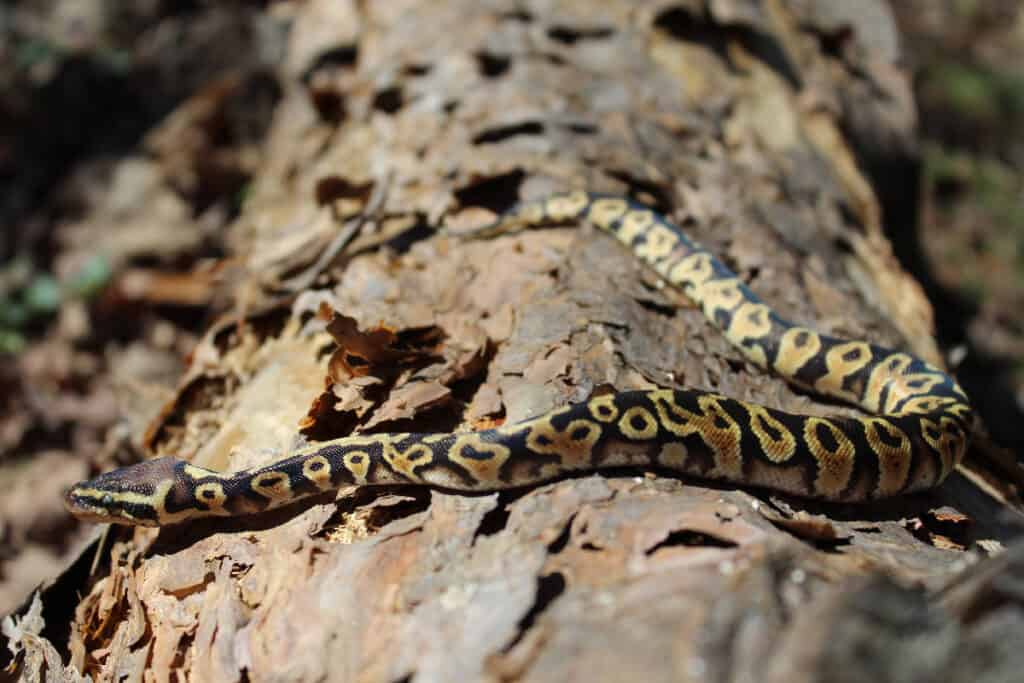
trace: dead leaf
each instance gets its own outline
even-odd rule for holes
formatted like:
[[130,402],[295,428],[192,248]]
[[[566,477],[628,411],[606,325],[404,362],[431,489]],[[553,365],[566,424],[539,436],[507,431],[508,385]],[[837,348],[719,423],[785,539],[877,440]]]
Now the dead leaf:
[[847,540],[852,535],[836,528],[833,522],[824,516],[811,514],[804,511],[797,511],[790,516],[786,516],[773,512],[766,506],[760,506],[759,511],[762,516],[776,526],[789,532],[801,539],[813,542],[831,542]]

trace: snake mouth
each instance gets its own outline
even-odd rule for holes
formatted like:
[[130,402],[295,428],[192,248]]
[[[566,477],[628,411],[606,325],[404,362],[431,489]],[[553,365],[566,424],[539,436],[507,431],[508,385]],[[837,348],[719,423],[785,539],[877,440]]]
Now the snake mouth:
[[98,522],[111,522],[111,515],[110,511],[92,502],[92,498],[81,495],[78,491],[78,487],[68,487],[63,494],[63,502],[66,509],[74,516],[85,521]]
[[119,505],[111,494],[101,494],[97,497],[95,493],[87,494],[82,492],[81,487],[73,486],[64,491],[63,502],[66,509],[75,517],[85,522],[142,526],[157,526],[159,522],[139,515],[134,515]]
[[111,516],[110,512],[96,505],[89,503],[88,499],[76,493],[76,489],[72,487],[65,490],[63,496],[63,503],[68,512],[80,520],[91,522],[102,522],[109,523],[115,521]]

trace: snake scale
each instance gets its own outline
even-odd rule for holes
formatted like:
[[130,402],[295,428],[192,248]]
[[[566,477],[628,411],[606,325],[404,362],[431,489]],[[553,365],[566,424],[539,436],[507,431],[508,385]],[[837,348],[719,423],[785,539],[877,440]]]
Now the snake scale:
[[604,394],[524,421],[480,432],[365,434],[316,443],[266,467],[234,473],[218,473],[167,456],[118,469],[72,487],[64,496],[71,513],[86,520],[153,526],[178,523],[192,518],[256,513],[346,485],[427,485],[462,491],[484,491],[527,486],[571,472],[626,466],[652,467],[829,501],[867,501],[938,486],[961,460],[967,447],[974,416],[965,394],[951,376],[911,355],[864,342],[833,338],[784,320],[765,304],[716,257],[655,211],[631,200],[581,191],[520,204],[469,237],[489,237],[508,230],[584,219],[618,238],[665,280],[683,291],[749,361],[808,391],[857,405],[869,415],[828,419],[787,413],[705,391],[665,389]]

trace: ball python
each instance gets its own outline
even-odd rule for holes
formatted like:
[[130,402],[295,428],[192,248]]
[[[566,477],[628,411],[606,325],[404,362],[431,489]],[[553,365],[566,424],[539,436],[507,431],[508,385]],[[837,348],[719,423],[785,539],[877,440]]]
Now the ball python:
[[527,486],[573,472],[628,466],[662,468],[690,475],[830,501],[868,501],[938,486],[961,460],[968,445],[974,415],[965,393],[950,375],[912,355],[860,341],[830,337],[781,318],[715,256],[654,210],[625,198],[574,191],[519,205],[467,236],[485,238],[511,230],[584,219],[617,238],[667,282],[681,289],[751,363],[811,392],[861,407],[865,416],[825,418],[792,414],[697,389],[663,389],[601,394],[527,420],[477,432],[362,434],[312,444],[271,465],[234,473],[220,473],[166,456],[109,472],[73,486],[65,495],[66,505],[75,516],[92,521],[154,526],[177,523],[194,518],[256,513],[346,485],[427,485],[455,491],[486,491]]

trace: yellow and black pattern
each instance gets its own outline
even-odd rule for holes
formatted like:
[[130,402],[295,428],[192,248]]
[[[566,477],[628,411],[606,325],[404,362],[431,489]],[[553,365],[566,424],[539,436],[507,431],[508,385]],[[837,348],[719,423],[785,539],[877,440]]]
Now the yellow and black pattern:
[[80,518],[125,524],[162,525],[197,517],[239,515],[262,511],[345,485],[418,484],[456,490],[483,491],[530,485],[570,472],[621,466],[654,467],[832,501],[865,501],[935,487],[953,470],[966,451],[974,416],[963,391],[949,375],[915,357],[864,342],[832,338],[783,320],[714,256],[653,210],[625,199],[577,192],[522,205],[470,237],[486,237],[510,230],[584,218],[618,238],[668,282],[681,288],[751,362],[813,392],[852,403],[875,415],[855,418],[823,418],[794,415],[698,390],[635,391],[604,395],[516,424],[480,432],[448,434],[393,434],[352,436],[318,444],[259,470],[221,474],[166,457],[107,473],[73,487],[65,496],[69,509]]

